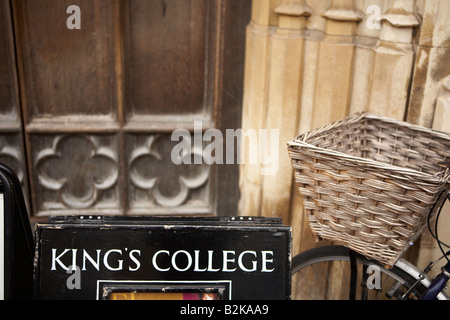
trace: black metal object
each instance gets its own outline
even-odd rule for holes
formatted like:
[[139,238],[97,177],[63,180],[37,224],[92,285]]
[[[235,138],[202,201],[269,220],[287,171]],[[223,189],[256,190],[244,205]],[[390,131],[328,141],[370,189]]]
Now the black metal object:
[[[281,219],[254,217],[121,217],[96,216],[51,217],[47,223],[37,225],[36,232],[35,299],[108,299],[114,296],[119,298],[137,294],[163,294],[171,293],[178,297],[191,298],[196,294],[211,295],[215,298],[241,300],[290,299],[290,277],[291,228],[282,224]],[[166,295],[169,299],[175,296]]]
[[20,182],[14,171],[4,164],[0,163],[0,191],[3,195],[3,230],[2,234],[3,238],[3,276],[3,296],[5,300],[20,299],[32,299],[32,294],[33,280],[32,276],[33,272],[33,239],[27,210]]

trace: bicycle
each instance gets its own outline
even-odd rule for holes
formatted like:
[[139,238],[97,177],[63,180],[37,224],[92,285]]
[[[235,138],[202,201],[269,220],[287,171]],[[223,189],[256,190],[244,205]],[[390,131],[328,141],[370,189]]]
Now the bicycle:
[[[301,253],[293,259],[292,268],[293,286],[293,298],[306,299],[306,296],[296,296],[296,287],[302,286],[300,293],[311,293],[311,297],[317,299],[348,298],[449,299],[443,290],[450,275],[449,252],[444,252],[443,247],[450,247],[438,239],[437,231],[438,218],[445,200],[449,200],[450,166],[450,135],[424,127],[397,120],[362,112],[328,124],[300,135],[288,143],[288,152],[291,157],[295,181],[302,196],[304,209],[308,217],[309,226],[316,239],[329,240],[345,246],[323,246]],[[423,271],[401,258],[427,225],[442,252],[442,257],[428,265]],[[431,280],[427,274],[436,263],[444,258],[448,261],[440,275]],[[435,229],[431,230],[430,218],[436,218]],[[310,290],[306,280],[313,284]]]
[[[293,298],[302,299],[310,298],[315,299],[339,299],[348,298],[352,300],[359,297],[364,300],[374,298],[384,298],[406,300],[449,300],[450,298],[444,291],[447,282],[450,278],[450,251],[445,252],[444,247],[450,248],[450,246],[439,239],[437,226],[440,214],[445,202],[444,200],[436,216],[434,231],[431,226],[429,217],[427,223],[430,233],[437,242],[442,254],[440,258],[429,263],[423,271],[404,259],[400,259],[391,269],[386,268],[377,261],[368,259],[343,246],[335,245],[320,246],[301,253],[294,257],[292,263],[292,278]],[[426,275],[444,257],[447,261],[440,273],[433,280]],[[450,191],[444,191],[446,200],[450,201]],[[340,279],[344,283],[339,283]]]

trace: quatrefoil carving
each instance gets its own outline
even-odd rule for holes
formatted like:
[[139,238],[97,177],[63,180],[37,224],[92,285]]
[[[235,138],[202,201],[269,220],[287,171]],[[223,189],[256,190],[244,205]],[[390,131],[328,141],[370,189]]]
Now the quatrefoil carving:
[[[208,181],[210,170],[209,166],[205,164],[198,165],[174,164],[171,159],[171,144],[167,135],[151,135],[145,139],[145,142],[134,150],[129,157],[130,179],[134,186],[151,193],[155,202],[162,207],[174,207],[182,205],[187,201],[192,190],[202,187]],[[184,155],[187,157],[202,157],[202,150],[192,149],[191,154]]]
[[102,146],[99,140],[95,136],[81,135],[60,135],[54,138],[54,139],[51,147],[41,150],[36,157],[36,163],[38,182],[44,189],[56,192],[58,193],[59,201],[69,208],[82,209],[92,207],[97,201],[99,192],[111,188],[117,183],[118,177],[118,162],[114,150],[108,146]]

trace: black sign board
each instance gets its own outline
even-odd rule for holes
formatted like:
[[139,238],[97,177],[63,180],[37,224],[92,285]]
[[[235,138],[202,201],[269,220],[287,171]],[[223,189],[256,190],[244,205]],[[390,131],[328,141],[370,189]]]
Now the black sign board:
[[48,223],[37,225],[36,232],[35,295],[37,299],[99,299],[194,300],[202,299],[241,300],[290,299],[290,274],[291,228],[283,225],[279,218],[243,217],[209,217],[205,218],[191,217],[128,217],[74,216],[49,218]]

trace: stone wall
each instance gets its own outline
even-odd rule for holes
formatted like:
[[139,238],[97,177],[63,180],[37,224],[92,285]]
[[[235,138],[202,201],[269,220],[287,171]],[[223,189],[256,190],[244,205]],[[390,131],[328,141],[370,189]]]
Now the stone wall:
[[[293,226],[294,253],[310,248],[314,243],[303,214],[302,201],[293,183],[293,174],[285,143],[299,134],[359,111],[364,111],[450,132],[450,35],[450,4],[444,0],[253,0],[252,18],[247,30],[246,57],[242,129],[278,129],[280,142],[278,173],[273,175],[260,175],[261,164],[251,164],[246,161],[241,165],[240,178],[241,199],[239,206],[241,215],[277,216]],[[419,261],[437,256],[433,241],[424,240],[419,245]],[[247,144],[243,150],[248,158],[249,149]]]

